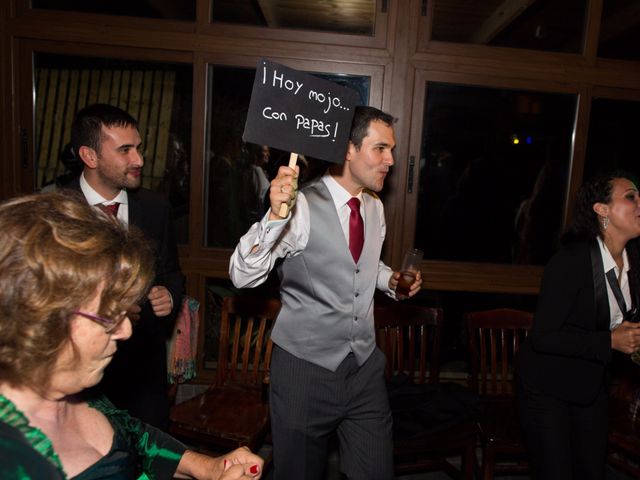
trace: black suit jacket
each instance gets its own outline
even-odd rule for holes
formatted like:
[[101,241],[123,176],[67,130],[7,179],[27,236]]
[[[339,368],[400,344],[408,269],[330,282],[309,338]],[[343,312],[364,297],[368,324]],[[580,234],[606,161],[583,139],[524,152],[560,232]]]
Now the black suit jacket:
[[[143,301],[140,319],[134,326],[131,338],[119,344],[118,350],[112,362],[106,370],[102,385],[109,398],[120,407],[126,407],[127,401],[123,398],[150,392],[165,394],[167,389],[166,340],[171,332],[181,304],[184,282],[184,278],[180,270],[177,247],[172,222],[170,204],[163,196],[151,191],[141,188],[134,191],[128,191],[129,224],[141,229],[146,237],[151,243],[155,253],[155,264],[156,272],[153,284],[166,287],[172,295],[174,303],[171,315],[164,317],[155,316],[148,301]],[[64,187],[73,190],[80,191],[79,177]]]
[[610,313],[602,259],[596,240],[591,242],[577,243],[561,249],[551,260],[545,269],[531,333],[528,341],[520,348],[517,371],[524,383],[531,388],[563,400],[579,404],[588,404],[595,398],[605,382],[606,365],[611,361]]
[[155,253],[155,266],[156,272],[153,284],[166,287],[173,297],[173,308],[171,314],[165,317],[158,317],[154,314],[149,301],[143,302],[140,318],[134,328],[132,337],[127,342],[121,342],[119,353],[105,373],[105,385],[109,391],[114,391],[110,383],[116,383],[121,391],[123,383],[129,383],[128,388],[139,389],[148,389],[161,394],[167,389],[166,342],[172,331],[176,317],[181,305],[184,279],[179,266],[177,246],[174,234],[169,203],[160,195],[144,189],[128,191],[129,207],[129,224],[140,228],[151,243]]

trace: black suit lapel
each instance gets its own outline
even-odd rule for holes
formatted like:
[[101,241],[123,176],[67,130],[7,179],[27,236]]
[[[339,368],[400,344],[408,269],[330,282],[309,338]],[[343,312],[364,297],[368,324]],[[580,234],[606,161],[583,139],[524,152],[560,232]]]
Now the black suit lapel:
[[631,296],[632,305],[630,307],[631,309],[636,311],[636,313],[633,317],[628,320],[636,322],[639,320],[637,311],[640,307],[640,291],[638,290],[640,286],[638,286],[632,271],[630,269],[628,273],[628,278]]
[[609,330],[610,326],[610,313],[603,262],[599,246],[597,240],[593,240],[590,244],[590,252],[594,289],[594,297],[596,310],[596,330]]
[[141,206],[138,198],[136,192],[128,191],[127,190],[128,207],[128,221],[130,225],[140,226],[142,217]]

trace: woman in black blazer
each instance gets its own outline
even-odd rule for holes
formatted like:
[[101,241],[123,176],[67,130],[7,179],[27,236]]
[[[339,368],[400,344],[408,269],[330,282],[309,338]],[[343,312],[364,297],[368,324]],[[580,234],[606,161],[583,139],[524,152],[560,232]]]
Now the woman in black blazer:
[[606,372],[613,349],[629,354],[640,348],[640,324],[634,323],[640,274],[638,239],[640,235],[640,196],[634,183],[622,174],[600,176],[583,185],[578,194],[573,224],[563,239],[564,246],[551,260],[545,269],[531,335],[519,352],[517,362],[518,404],[532,466],[533,478],[543,480],[604,479],[608,422]]

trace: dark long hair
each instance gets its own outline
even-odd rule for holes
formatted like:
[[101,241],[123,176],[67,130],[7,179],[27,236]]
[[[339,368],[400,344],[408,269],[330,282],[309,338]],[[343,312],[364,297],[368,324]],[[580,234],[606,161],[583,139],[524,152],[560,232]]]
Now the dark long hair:
[[[579,190],[576,199],[576,204],[571,224],[562,237],[562,244],[577,242],[594,240],[597,236],[603,237],[598,216],[593,209],[594,203],[610,203],[614,179],[619,178],[627,179],[637,186],[637,182],[633,175],[621,170],[611,172],[598,174],[583,184]],[[629,279],[635,306],[639,307],[635,299],[636,295],[632,292],[640,288],[640,236],[627,242],[626,247],[630,269],[629,274]]]
[[593,204],[600,203],[608,204],[611,200],[611,196],[614,178],[630,178],[623,173],[617,172],[604,173],[595,176],[581,186],[577,194],[574,212],[572,222],[562,237],[563,244],[579,241],[590,240],[602,235],[598,216],[593,209]]

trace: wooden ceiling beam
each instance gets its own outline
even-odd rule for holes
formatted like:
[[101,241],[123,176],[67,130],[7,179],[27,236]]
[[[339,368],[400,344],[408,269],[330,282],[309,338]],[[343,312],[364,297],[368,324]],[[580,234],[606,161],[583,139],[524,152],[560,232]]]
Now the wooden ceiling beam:
[[322,30],[328,25],[333,26],[340,26],[348,30],[361,31],[371,27],[375,13],[375,0],[349,0],[310,2],[306,0],[257,0],[260,9],[266,21],[268,27],[279,28],[289,25],[303,25],[307,28]]
[[472,43],[479,44],[487,44],[509,25],[533,4],[536,0],[504,0],[487,18],[483,23],[472,35]]

